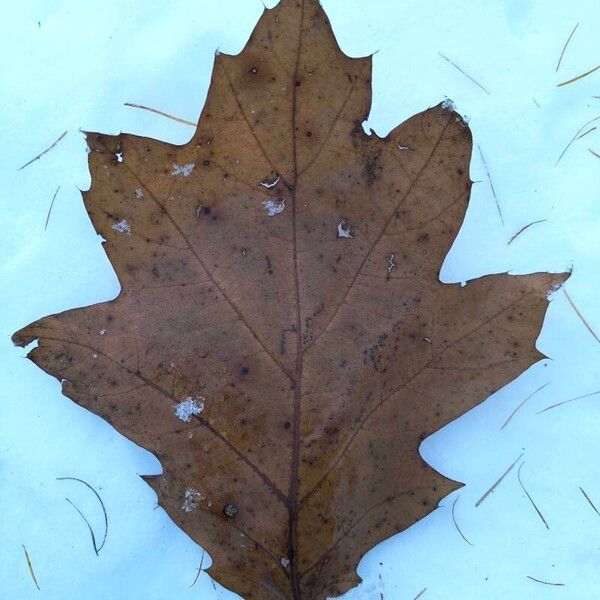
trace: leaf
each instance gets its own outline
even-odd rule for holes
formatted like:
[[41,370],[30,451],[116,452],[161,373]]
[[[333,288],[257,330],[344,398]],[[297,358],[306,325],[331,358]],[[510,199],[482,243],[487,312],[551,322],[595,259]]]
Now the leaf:
[[341,52],[317,0],[283,0],[276,9],[266,10],[243,52],[235,57],[217,54],[210,89],[196,132],[189,143],[177,146],[131,135],[87,134],[92,187],[82,197],[123,289],[115,300],[43,318],[13,336],[19,346],[39,340],[29,358],[62,382],[63,393],[160,458],[165,473],[148,479],[171,518],[213,556],[212,577],[247,598],[315,599],[344,592],[359,582],[355,566],[369,548],[428,514],[443,496],[460,487],[423,463],[418,446],[425,437],[466,412],[542,357],[533,345],[546,311],[548,290],[567,279],[565,275],[487,276],[463,286],[440,284],[438,271],[461,225],[470,193],[471,133],[457,113],[441,104],[413,117],[382,138],[362,131],[371,104],[371,58],[350,59]]

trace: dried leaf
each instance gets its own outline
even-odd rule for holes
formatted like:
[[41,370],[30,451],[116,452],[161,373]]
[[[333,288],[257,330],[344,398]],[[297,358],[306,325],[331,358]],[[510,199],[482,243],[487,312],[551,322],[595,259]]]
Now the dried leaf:
[[164,467],[164,475],[148,478],[169,516],[212,555],[211,577],[247,598],[322,598],[344,592],[359,582],[355,567],[364,553],[379,541],[406,528],[435,508],[440,499],[459,487],[426,465],[417,452],[422,439],[473,407],[542,357],[533,345],[546,311],[548,290],[566,279],[566,275],[488,276],[463,286],[440,284],[438,271],[462,223],[470,193],[471,134],[461,117],[443,104],[410,118],[384,138],[362,131],[371,103],[371,58],[350,59],[341,52],[317,0],[283,0],[276,9],[266,10],[243,52],[235,57],[217,54],[209,94],[195,134],[188,144],[177,146],[137,136],[88,134],[91,189],[82,196],[123,288],[115,300],[41,319],[13,336],[20,346],[39,339],[29,358],[63,382],[64,395],[106,419],[127,437],[156,454]]

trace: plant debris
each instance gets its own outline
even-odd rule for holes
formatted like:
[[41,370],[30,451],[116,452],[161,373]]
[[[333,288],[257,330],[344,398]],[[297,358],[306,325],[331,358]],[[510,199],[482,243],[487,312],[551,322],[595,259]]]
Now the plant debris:
[[522,457],[523,453],[521,454],[496,481],[481,497],[476,503],[475,506],[476,507],[480,506],[483,502],[498,486],[510,472]]
[[41,158],[55,147],[67,134],[69,130],[67,130],[61,134],[57,140],[50,145],[50,146],[35,157],[17,169],[19,171],[25,168]]
[[557,62],[555,71],[558,72],[564,55],[567,48],[573,36],[579,25],[579,21],[574,27],[568,37],[563,47]]
[[182,123],[193,127],[197,127],[197,123],[175,116],[165,112],[142,105],[133,103],[126,102],[124,105],[130,107],[136,108],[148,111],[165,117],[174,121]]
[[526,495],[536,512],[547,529],[550,529],[548,524],[541,512],[533,500],[531,496],[524,486],[522,482],[520,474],[521,474],[521,470],[525,463],[523,462],[519,467],[517,474],[518,480],[523,491]]
[[29,572],[34,583],[37,589],[40,590],[40,587],[37,580],[32,564],[29,554],[25,546],[25,545],[22,544]]

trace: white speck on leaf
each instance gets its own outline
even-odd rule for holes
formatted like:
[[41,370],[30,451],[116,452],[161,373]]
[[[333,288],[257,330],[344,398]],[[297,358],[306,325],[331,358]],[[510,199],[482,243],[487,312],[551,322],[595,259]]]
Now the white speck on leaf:
[[351,227],[345,219],[343,218],[337,226],[337,238],[343,238],[352,239],[353,237],[351,231]]
[[205,500],[205,496],[193,488],[190,488],[185,491],[184,497],[184,501],[182,505],[182,509],[186,512],[192,512],[197,509],[199,501]]
[[137,188],[134,193],[135,193],[135,197],[136,199],[140,199],[144,197],[144,194],[142,189],[141,188]]
[[103,335],[101,336],[105,335],[106,331],[106,329],[101,329],[99,333],[101,334],[99,335]]
[[411,147],[412,146],[398,144],[398,149],[402,151],[406,151],[411,152],[415,150]]
[[190,396],[177,404],[175,410],[175,415],[183,421],[185,422],[189,422],[192,416],[198,415],[205,409],[204,397],[194,398]]
[[118,164],[123,162],[123,152],[121,151],[117,152],[116,152],[114,156]]
[[125,233],[129,235],[131,234],[131,227],[125,219],[123,219],[117,222],[118,223],[113,224],[112,229],[121,233]]
[[285,208],[285,200],[283,199],[277,201],[271,200],[273,199],[269,199],[262,202],[268,216],[272,217],[283,212]]
[[282,557],[280,561],[282,565],[284,568],[288,568],[290,563],[289,559],[285,557]]
[[393,253],[387,258],[388,263],[388,267],[387,269],[389,274],[395,267],[396,265],[395,257],[395,254]]
[[263,187],[268,189],[273,187],[277,185],[279,182],[281,178],[280,176],[276,176],[278,177],[272,182],[263,181],[259,184]]
[[185,177],[188,177],[195,167],[195,163],[186,164],[182,166],[174,163],[172,173],[173,176],[182,175]]

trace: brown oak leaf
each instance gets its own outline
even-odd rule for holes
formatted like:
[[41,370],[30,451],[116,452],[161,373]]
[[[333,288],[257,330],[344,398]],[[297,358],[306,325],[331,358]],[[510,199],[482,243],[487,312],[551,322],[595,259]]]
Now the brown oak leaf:
[[565,279],[565,275],[487,276],[462,286],[441,284],[438,272],[464,218],[470,192],[471,132],[456,112],[442,104],[410,118],[384,138],[362,131],[371,104],[371,58],[351,59],[341,52],[318,0],[283,0],[276,8],[265,11],[241,55],[217,54],[209,93],[194,137],[181,147],[132,135],[87,134],[92,187],[82,197],[123,289],[115,300],[43,318],[13,336],[19,346],[39,341],[28,357],[62,382],[63,394],[110,422],[116,429],[160,458],[165,473],[148,479],[171,518],[213,556],[212,577],[247,598],[318,599],[341,593],[357,584],[356,564],[370,547],[417,522],[458,486],[423,463],[418,451],[421,440],[485,399],[543,356],[534,347],[547,305],[547,292]]

